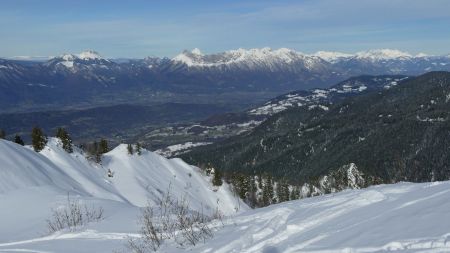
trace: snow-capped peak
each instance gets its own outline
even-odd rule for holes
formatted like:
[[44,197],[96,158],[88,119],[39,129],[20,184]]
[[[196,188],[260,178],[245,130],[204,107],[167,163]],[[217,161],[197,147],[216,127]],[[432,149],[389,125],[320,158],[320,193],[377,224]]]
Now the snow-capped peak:
[[103,59],[100,55],[100,54],[95,51],[91,50],[87,50],[82,52],[79,54],[68,54],[66,53],[54,58],[65,60],[63,61],[73,61],[78,59],[81,60],[98,60]]
[[78,58],[76,55],[70,54],[64,54],[58,57],[59,58],[60,58],[64,60],[65,61],[72,61]]
[[363,51],[356,53],[356,57],[359,58],[364,58],[374,60],[389,60],[401,58],[410,58],[413,56],[412,55],[406,52],[401,51],[393,49],[377,49],[373,50]]
[[79,58],[83,60],[90,60],[103,59],[98,52],[91,50],[86,50],[79,54],[78,57]]
[[419,54],[415,55],[416,58],[421,58],[427,57],[431,56],[425,53],[417,53]]
[[319,51],[312,55],[315,56],[316,56],[328,62],[336,62],[342,59],[353,57],[354,57],[354,55],[345,53],[338,52],[324,51]]
[[195,48],[190,52],[195,55],[203,56],[203,54],[200,49],[196,48]]
[[82,63],[90,64],[90,61],[102,61],[102,65],[106,62],[110,62],[111,61],[105,59],[100,56],[100,54],[95,51],[91,50],[87,50],[85,51],[84,51],[79,54],[68,54],[66,53],[59,56],[51,59],[48,64],[56,63],[58,65],[62,65],[69,69],[74,70],[75,65]]

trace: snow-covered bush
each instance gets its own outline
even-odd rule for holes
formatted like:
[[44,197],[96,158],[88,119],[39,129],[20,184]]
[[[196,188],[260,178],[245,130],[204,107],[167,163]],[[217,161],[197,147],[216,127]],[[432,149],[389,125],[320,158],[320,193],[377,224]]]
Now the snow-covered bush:
[[47,220],[47,227],[50,233],[51,233],[65,229],[69,229],[70,231],[74,231],[75,229],[88,223],[102,220],[104,217],[104,211],[102,207],[90,207],[78,200],[72,200],[68,194],[67,201],[65,205],[52,210],[51,218]]
[[172,240],[181,247],[189,246],[193,246],[200,242],[212,237],[213,233],[210,223],[213,219],[221,219],[222,216],[218,209],[210,216],[198,211],[192,211],[186,198],[177,199],[173,199],[168,191],[160,200],[155,207],[149,205],[143,208],[141,216],[139,221],[141,238],[137,239],[130,239],[128,243],[128,247],[132,252],[139,253],[143,253],[157,250],[165,240]]

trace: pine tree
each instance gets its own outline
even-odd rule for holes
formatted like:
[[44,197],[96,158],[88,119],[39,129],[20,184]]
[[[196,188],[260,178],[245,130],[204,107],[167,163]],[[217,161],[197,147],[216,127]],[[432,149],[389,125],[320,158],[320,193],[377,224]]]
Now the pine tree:
[[6,135],[5,131],[2,129],[0,129],[0,139],[5,139]]
[[294,186],[292,189],[291,193],[290,191],[290,200],[296,200],[300,198],[300,190],[299,186]]
[[57,130],[56,137],[60,139],[63,145],[63,149],[67,151],[65,152],[72,153],[73,151],[72,140],[70,136],[67,131],[63,128],[58,128]]
[[221,186],[223,184],[222,180],[222,176],[220,170],[219,170],[216,168],[215,167],[212,181],[212,184],[215,186]]
[[267,175],[264,181],[263,194],[263,205],[266,206],[270,205],[270,204],[274,203],[274,191],[272,177]]
[[103,154],[108,152],[109,151],[108,144],[107,140],[103,139],[101,139],[100,142],[94,141],[92,145],[89,149],[91,154],[94,155],[95,159],[96,162],[99,163],[101,162],[102,156]]
[[281,185],[279,182],[275,184],[275,198],[278,202],[282,202],[284,201],[283,198],[284,200],[283,194],[281,190]]
[[267,181],[266,181],[263,187],[262,192],[262,206],[268,206],[270,203],[270,199],[267,185]]
[[290,192],[289,195],[289,200],[293,200],[297,199],[295,196],[295,192],[296,186],[294,186]]
[[141,151],[142,148],[140,143],[138,141],[136,144],[136,153],[139,155],[143,154],[142,153],[142,149]]
[[43,132],[39,127],[34,127],[31,134],[32,142],[33,149],[37,152],[41,151],[45,146],[47,142],[47,138]]
[[93,145],[92,143],[92,148],[90,149],[92,149],[91,153],[94,155],[95,159],[96,162],[99,163],[101,162],[101,154],[99,150],[99,145],[97,141],[94,141]]
[[268,189],[269,197],[272,203],[274,202],[274,187],[273,183],[274,184],[273,180],[271,176],[269,176],[268,179]]
[[109,151],[108,144],[107,140],[102,138],[100,141],[99,146],[99,150],[98,150],[100,154],[103,154],[108,152]]
[[17,134],[16,134],[14,138],[14,142],[20,145],[24,146],[25,144],[21,137]]
[[86,143],[81,146],[84,146],[85,150],[89,155],[89,157],[94,159],[96,161],[94,162],[100,163],[101,161],[101,156],[98,151],[98,146],[99,146],[97,141],[93,141],[92,143]]
[[239,194],[241,198],[242,199],[246,199],[248,191],[249,191],[249,184],[248,177],[245,176],[241,174],[238,176],[239,188]]
[[263,175],[258,175],[258,187],[261,189],[263,189],[262,176]]
[[127,150],[129,155],[133,155],[133,148],[131,144],[128,144],[127,146]]
[[255,182],[255,177],[256,176],[252,175],[248,177],[249,186],[247,200],[249,205],[253,208],[257,206],[258,205],[257,194],[256,196],[257,191],[256,180]]
[[281,180],[277,185],[277,191],[276,189],[277,197],[278,201],[280,202],[284,202],[289,200],[289,186],[286,181],[287,180]]

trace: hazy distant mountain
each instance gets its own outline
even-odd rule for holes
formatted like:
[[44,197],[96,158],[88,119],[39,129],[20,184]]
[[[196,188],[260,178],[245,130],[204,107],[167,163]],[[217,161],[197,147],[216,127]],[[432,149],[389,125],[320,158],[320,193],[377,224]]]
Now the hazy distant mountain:
[[245,69],[249,70],[262,69],[266,71],[273,72],[283,71],[287,72],[291,71],[298,73],[305,71],[313,73],[325,70],[329,71],[333,70],[337,76],[347,74],[354,75],[363,73],[366,74],[397,74],[416,75],[424,72],[442,69],[443,68],[449,68],[450,60],[449,56],[428,56],[424,54],[413,55],[398,50],[384,49],[364,51],[354,54],[320,51],[314,54],[306,54],[289,49],[283,48],[276,50],[268,48],[252,49],[248,50],[242,49],[226,51],[222,53],[207,55],[202,54],[199,49],[195,49],[190,52],[185,51],[172,59],[172,61],[183,63],[190,68],[212,69],[216,68],[224,70],[231,69]]
[[[400,75],[416,75],[435,70],[450,70],[450,56],[428,56],[421,54],[415,56],[396,50],[383,49],[349,54],[322,51],[315,54],[306,54],[285,48],[274,50],[267,48],[261,49],[241,49],[206,55],[199,50],[185,51],[171,59],[152,57],[141,59],[115,61],[103,58],[100,54],[94,51],[86,51],[79,54],[64,54],[43,62],[26,63],[22,61],[10,60],[0,60],[0,105],[3,111],[48,108],[58,108],[62,106],[90,106],[128,103],[192,102],[193,96],[203,98],[202,102],[216,102],[218,95],[251,93],[242,101],[251,104],[269,97],[264,93],[281,94],[289,91],[317,87],[328,87],[332,84],[356,75],[368,74],[373,75],[391,74]],[[230,103],[229,98],[223,98],[221,103]]]

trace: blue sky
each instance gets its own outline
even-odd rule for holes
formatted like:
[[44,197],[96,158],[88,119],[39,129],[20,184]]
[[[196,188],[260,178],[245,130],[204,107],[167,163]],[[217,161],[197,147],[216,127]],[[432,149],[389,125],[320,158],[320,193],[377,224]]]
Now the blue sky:
[[450,54],[450,0],[326,0],[270,1],[259,0],[249,1],[217,0],[200,1],[88,0],[1,0],[0,5],[0,56],[7,57],[22,55],[39,56],[58,55],[66,52],[77,53],[87,49],[93,49],[108,57],[125,57],[142,58],[146,56],[173,56],[185,49],[200,48],[203,52],[210,53],[239,48],[253,48],[266,47],[276,48],[285,47],[308,53],[320,50],[350,52],[380,48],[390,48],[403,50],[411,53]]

